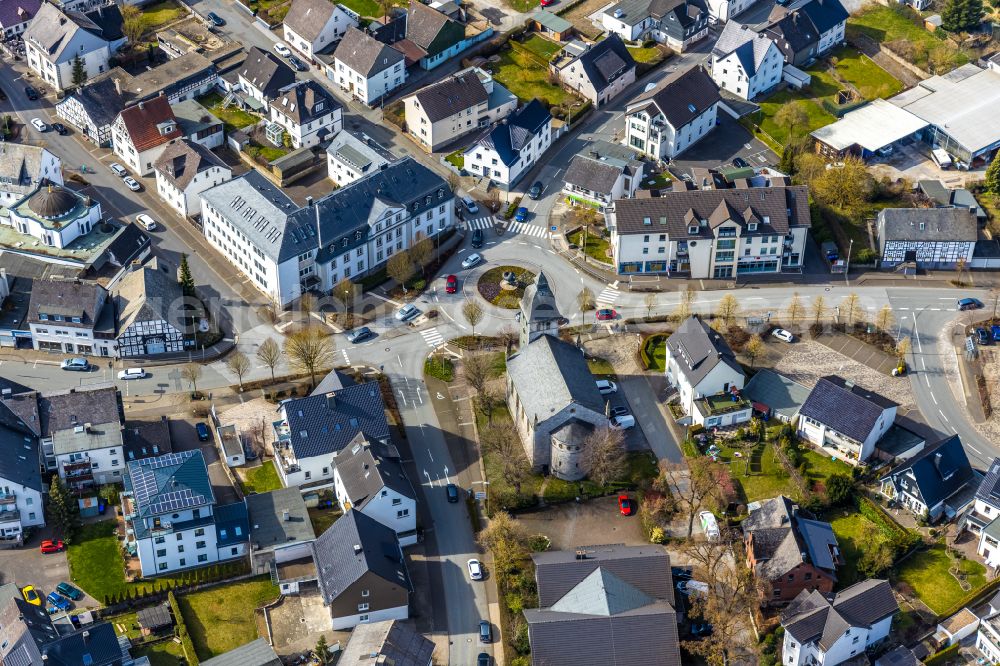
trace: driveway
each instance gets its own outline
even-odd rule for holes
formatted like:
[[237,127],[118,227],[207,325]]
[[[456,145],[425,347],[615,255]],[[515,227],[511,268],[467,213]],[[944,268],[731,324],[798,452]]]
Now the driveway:
[[208,424],[209,419],[169,419],[169,425],[173,451],[201,450],[207,464],[213,491],[216,501],[220,504],[226,504],[238,501],[239,497],[223,467],[224,463],[220,460],[218,449],[213,442],[199,442],[194,425],[201,420]]
[[550,506],[528,513],[521,513],[516,516],[530,534],[544,534],[552,541],[550,550],[571,549],[580,546],[623,543],[627,545],[641,545],[649,544],[643,533],[638,515],[622,516],[618,509],[616,496],[608,496],[578,504],[574,502],[556,506]]
[[[70,581],[67,560],[65,552],[42,555],[39,549],[40,542],[44,539],[53,538],[52,529],[48,527],[36,531],[24,547],[11,549],[0,550],[0,583],[15,583],[20,587],[31,584],[36,587],[45,595],[54,590],[59,581]],[[81,605],[97,606],[96,602],[88,598],[90,603]]]
[[740,157],[753,167],[773,166],[778,163],[779,157],[764,144],[750,135],[745,129],[723,111],[718,114],[719,124],[705,138],[698,142],[670,163],[670,171],[677,175],[690,174],[692,167],[710,168],[729,167],[735,158]]
[[289,655],[304,652],[313,648],[321,635],[325,635],[329,645],[345,645],[350,633],[333,631],[330,627],[330,617],[328,609],[324,607],[322,597],[316,590],[296,596],[285,596],[273,607],[266,610],[270,623],[273,647],[279,655]]

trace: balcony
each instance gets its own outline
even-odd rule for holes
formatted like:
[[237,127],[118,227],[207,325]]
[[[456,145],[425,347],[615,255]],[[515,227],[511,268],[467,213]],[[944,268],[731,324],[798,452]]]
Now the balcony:
[[752,404],[749,400],[740,396],[734,397],[731,393],[724,392],[704,397],[697,402],[702,413],[707,416],[718,416],[724,414],[740,411],[750,408]]
[[17,509],[1,510],[0,513],[0,524],[5,524],[15,522],[20,524],[20,513]]
[[0,511],[2,511],[5,505],[12,505],[16,504],[16,496],[11,493],[0,493]]
[[287,443],[291,441],[291,436],[289,426],[285,420],[272,421],[272,426],[277,442],[283,443]]

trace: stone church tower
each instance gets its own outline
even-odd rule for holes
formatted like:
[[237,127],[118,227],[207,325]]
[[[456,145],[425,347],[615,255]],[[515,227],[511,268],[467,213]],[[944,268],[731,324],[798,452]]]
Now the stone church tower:
[[556,300],[544,272],[540,271],[534,284],[530,285],[526,288],[520,304],[520,330],[519,341],[520,349],[524,350],[530,342],[543,335],[552,335],[558,337],[558,325],[562,316],[557,307]]

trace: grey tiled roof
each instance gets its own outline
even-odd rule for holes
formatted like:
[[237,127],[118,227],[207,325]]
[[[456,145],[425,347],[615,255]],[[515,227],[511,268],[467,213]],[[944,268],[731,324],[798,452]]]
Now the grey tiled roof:
[[898,406],[897,404],[877,394],[855,385],[840,377],[831,375],[820,379],[801,408],[800,413],[860,442],[864,442],[876,426],[885,409]]
[[[12,427],[0,422],[0,479],[17,485],[22,485],[40,492],[42,488],[38,462],[39,458],[39,443],[37,437],[25,426]],[[0,410],[8,413],[6,407],[0,405]]]
[[164,320],[182,333],[193,333],[193,326],[189,318],[201,313],[200,303],[192,301],[190,305],[193,309],[189,311],[181,287],[175,277],[162,270],[155,260],[149,265],[140,267],[125,275],[116,286],[115,297],[115,307],[118,319],[118,334],[122,335],[134,322]]
[[780,374],[768,369],[761,369],[747,382],[742,393],[750,400],[760,403],[789,420],[793,418],[807,399],[810,393],[809,389]]
[[634,69],[636,64],[621,38],[617,34],[613,33],[584,52],[578,59],[587,77],[599,94],[627,72]]
[[288,117],[296,124],[303,125],[336,112],[342,105],[324,88],[314,81],[308,80],[297,82],[280,90],[277,97],[270,101],[270,107],[283,115]]
[[299,460],[316,456],[329,456],[347,447],[359,433],[363,433],[367,439],[379,441],[389,439],[390,433],[385,413],[385,407],[377,381],[349,386],[323,395],[315,395],[294,400],[285,404],[283,410],[287,417],[292,446],[296,456]]
[[76,99],[85,110],[90,119],[96,127],[110,126],[124,107],[126,102],[123,94],[119,92],[114,79],[110,76],[103,76],[86,85],[70,94],[66,99]]
[[301,37],[311,42],[318,38],[320,34],[335,11],[342,11],[334,3],[327,0],[293,0],[283,23]]
[[83,629],[61,637],[54,641],[42,646],[40,650],[45,659],[42,663],[48,666],[109,666],[121,662],[122,653],[115,629],[110,622],[99,622],[87,626]]
[[884,246],[886,241],[900,240],[921,242],[946,241],[958,241],[973,242],[977,240],[978,225],[975,213],[963,208],[887,208],[878,213],[878,224],[880,232],[880,243]]
[[488,100],[489,94],[480,79],[474,71],[463,71],[418,90],[414,95],[427,116],[429,121],[433,123],[474,107]]
[[369,78],[405,60],[403,54],[362,31],[352,26],[346,33],[338,45],[334,53],[334,58],[341,61],[353,71]]
[[576,549],[587,552],[585,559],[578,559],[575,550],[551,551],[532,554],[535,565],[540,607],[550,607],[599,567],[609,571],[623,581],[654,599],[674,604],[674,592],[669,554],[661,547],[653,545],[645,546],[626,546],[622,544],[581,546]]
[[40,314],[52,315],[75,316],[81,319],[80,324],[69,321],[52,322],[62,327],[91,329],[95,328],[101,317],[103,307],[107,307],[106,290],[96,282],[71,280],[35,280],[32,286],[31,297],[29,304],[28,323],[45,323],[39,318]]
[[751,538],[756,574],[767,580],[778,580],[801,563],[808,562],[834,576],[835,569],[842,562],[839,552],[839,544],[830,524],[812,519],[800,514],[797,506],[787,497],[779,496],[760,502],[760,506],[752,511],[742,524],[743,533]]
[[100,28],[84,15],[77,12],[64,13],[53,3],[44,3],[23,34],[24,40],[33,44],[42,50],[50,61],[54,63],[64,62],[72,56],[64,51],[74,41],[74,37],[79,30],[85,30],[98,39],[102,39]]
[[994,459],[979,485],[976,494],[976,498],[985,502],[996,508],[1000,509],[1000,457]]
[[204,172],[214,167],[221,167],[229,170],[228,166],[210,150],[201,144],[183,139],[167,146],[154,163],[154,169],[169,182],[183,192],[198,173]]
[[371,572],[389,583],[408,591],[412,590],[405,563],[395,532],[372,518],[352,509],[348,511],[312,543],[312,551],[317,570],[320,590],[325,601],[329,603],[365,574]]
[[343,484],[349,501],[354,508],[363,509],[384,488],[392,490],[406,498],[415,499],[415,493],[398,457],[391,455],[387,447],[376,443],[372,444],[365,439],[364,434],[359,432],[349,445],[334,455],[334,464]]
[[[26,195],[34,191],[38,186],[38,182],[42,178],[41,167],[43,154],[47,150],[43,147],[9,142],[3,142],[0,146],[0,181],[2,190],[13,194]],[[0,3],[0,9],[4,4]]]
[[141,609],[137,613],[137,620],[140,626],[144,628],[154,629],[171,625],[173,621],[171,616],[169,604],[163,603],[161,604]]
[[73,389],[44,392],[38,400],[38,407],[42,437],[51,437],[53,433],[63,430],[69,430],[85,423],[101,424],[122,422],[122,412],[119,395],[115,387],[104,387],[93,389]]
[[544,421],[573,402],[598,413],[604,413],[604,403],[581,350],[573,345],[549,335],[541,335],[507,361],[507,372],[530,421],[537,416],[539,421]]
[[679,370],[683,373],[692,387],[696,387],[717,365],[724,363],[742,375],[742,370],[726,340],[695,315],[686,319],[666,341],[667,350],[670,357],[676,359]]
[[921,666],[922,662],[918,660],[912,650],[904,646],[899,646],[894,649],[884,654],[874,661],[874,666]]
[[590,191],[610,195],[615,184],[625,171],[625,167],[621,163],[617,164],[598,160],[585,155],[578,154],[574,156],[564,176],[565,182]]
[[126,458],[130,460],[156,456],[172,452],[172,444],[167,417],[163,415],[160,419],[151,421],[137,420],[127,420],[122,432],[123,442]]
[[256,88],[262,91],[265,97],[274,98],[279,90],[295,81],[295,74],[293,70],[275,55],[262,50],[257,47],[251,47],[244,62],[239,68],[239,75]]
[[316,537],[301,491],[295,487],[278,489],[273,491],[248,495],[245,499],[250,525],[250,541],[252,549],[259,550],[297,542],[308,542]]
[[435,55],[446,50],[460,41],[465,37],[465,27],[460,23],[451,19],[436,9],[422,3],[411,0],[407,14],[406,39],[421,48],[430,56]]
[[694,66],[684,71],[667,77],[652,90],[639,96],[628,105],[628,113],[632,113],[633,109],[645,108],[651,105],[666,117],[671,126],[676,129],[684,126],[721,100],[718,87],[707,72],[699,66]]
[[278,656],[265,639],[259,638],[255,640],[213,658],[199,662],[205,666],[281,666],[281,662]]
[[869,628],[879,621],[896,613],[900,609],[887,580],[868,579],[860,582],[833,595],[825,596],[817,591],[810,592],[804,591],[781,613],[781,622],[787,632],[801,643],[806,644],[817,641],[823,650],[828,650],[850,627],[862,627]]
[[355,666],[381,666],[386,663],[395,666],[426,666],[430,663],[435,646],[431,641],[416,631],[410,624],[397,620],[389,620],[379,622],[361,623],[354,628],[340,657],[339,663]]
[[713,55],[720,57],[725,57],[732,53],[736,54],[746,74],[751,77],[755,75],[761,65],[772,43],[770,39],[759,34],[749,26],[741,24],[736,21],[728,21],[713,49]]

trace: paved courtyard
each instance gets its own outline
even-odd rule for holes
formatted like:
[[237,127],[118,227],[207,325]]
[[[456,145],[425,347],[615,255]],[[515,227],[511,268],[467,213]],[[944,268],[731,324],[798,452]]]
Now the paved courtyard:
[[618,509],[616,496],[609,496],[578,504],[574,503],[546,507],[529,513],[521,513],[516,516],[530,534],[543,534],[551,538],[551,550],[572,549],[577,546],[622,543],[629,545],[640,545],[648,543],[642,531],[638,515],[621,516]]
[[329,610],[323,606],[322,596],[316,590],[300,596],[286,596],[275,606],[267,611],[270,621],[274,649],[280,655],[289,655],[307,651],[314,647],[320,635],[325,635],[329,645],[333,646],[340,642],[341,647],[345,646],[350,633],[330,630],[330,619]]

